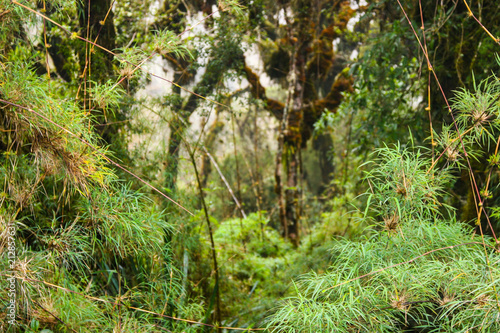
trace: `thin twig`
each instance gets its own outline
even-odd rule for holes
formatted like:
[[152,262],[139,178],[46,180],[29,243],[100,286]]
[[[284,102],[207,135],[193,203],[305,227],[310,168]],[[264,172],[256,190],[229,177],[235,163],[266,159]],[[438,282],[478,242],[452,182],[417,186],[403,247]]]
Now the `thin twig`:
[[8,10],[4,11],[1,13],[0,14],[0,18],[5,15],[11,12],[11,10]]
[[490,32],[475,16],[468,5],[466,0],[463,0],[467,8],[469,16],[473,17],[476,21],[482,28],[495,42],[496,43],[500,45],[500,40],[499,38],[495,38]]
[[247,216],[244,211],[238,200],[232,190],[224,175],[222,173],[218,165],[215,160],[205,147],[203,145],[203,149],[215,167],[221,178],[225,184],[232,197],[240,211],[243,217],[243,218],[247,218]]

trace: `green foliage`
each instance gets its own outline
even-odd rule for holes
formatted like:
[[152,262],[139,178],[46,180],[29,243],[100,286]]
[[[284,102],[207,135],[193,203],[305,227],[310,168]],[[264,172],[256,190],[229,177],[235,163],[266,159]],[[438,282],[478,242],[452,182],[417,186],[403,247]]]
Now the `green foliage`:
[[495,332],[500,326],[495,319],[499,312],[496,288],[500,277],[500,271],[492,263],[500,259],[494,248],[492,240],[486,237],[483,248],[481,237],[473,234],[469,228],[454,219],[443,220],[440,213],[439,200],[443,187],[450,179],[444,170],[439,177],[427,176],[426,172],[431,162],[418,152],[414,153],[397,146],[379,150],[377,163],[367,177],[371,185],[365,215],[368,219],[383,219],[383,223],[376,222],[371,232],[357,241],[339,239],[331,249],[334,261],[328,272],[321,274],[312,273],[299,279],[295,285],[296,295],[286,299],[271,318],[268,327],[274,332],[315,332],[319,331],[342,332],[374,331],[381,332],[398,332],[416,329],[425,331],[442,330],[449,332],[462,332],[473,327],[479,331]]
[[21,25],[18,23],[22,21],[26,22],[33,23],[34,15],[18,6],[14,4],[9,0],[0,0],[0,49],[7,51],[13,49],[12,40],[14,36],[20,34],[22,30]]
[[111,110],[116,109],[119,105],[120,98],[124,93],[123,89],[117,84],[110,80],[101,84],[98,84],[94,82],[91,82],[91,86],[89,94],[93,101],[99,109],[103,109],[105,113],[106,108],[111,107]]
[[290,285],[290,281],[299,274],[312,270],[325,272],[331,262],[331,255],[330,250],[333,244],[332,237],[345,234],[349,223],[352,233],[361,232],[359,214],[347,216],[342,200],[335,200],[332,204],[336,212],[325,214],[318,218],[318,222],[311,226],[307,236],[295,251],[290,243],[285,241],[276,230],[270,227],[266,212],[252,213],[245,219],[236,218],[227,220],[221,223],[214,235],[217,247],[222,279],[222,297],[228,317],[229,326],[249,327],[256,325],[262,327],[265,323],[266,314],[276,306],[276,300],[294,293]]
[[405,38],[410,37],[406,27],[402,27],[400,21],[396,21],[387,27],[388,31],[377,31],[377,28],[373,28],[366,32],[368,36],[376,35],[364,44],[357,59],[350,67],[349,74],[355,77],[354,92],[348,95],[340,110],[344,115],[356,117],[352,127],[356,134],[353,140],[355,140],[353,147],[369,150],[373,147],[379,147],[385,144],[394,143],[407,134],[407,126],[411,125],[414,132],[418,134],[424,119],[418,112],[421,101],[422,79],[416,74],[420,65],[417,58],[407,54],[406,50],[415,46],[406,45]]
[[[460,135],[468,134],[473,141],[489,148],[489,143],[496,141],[495,134],[499,132],[500,126],[500,122],[499,118],[500,112],[500,104],[499,100],[500,94],[500,84],[497,76],[491,76],[477,84],[473,81],[474,92],[463,89],[456,91],[454,97],[451,101],[453,106],[453,110],[456,114],[457,126],[465,131]],[[497,55],[498,62],[500,66],[500,60]]]
[[120,49],[121,53],[119,53],[120,59],[119,72],[120,76],[125,77],[130,80],[134,76],[140,73],[134,64],[138,65],[143,59],[147,58],[147,54],[139,48],[132,47],[130,48]]
[[81,203],[82,218],[87,220],[94,225],[93,249],[111,253],[115,256],[125,258],[132,256],[143,256],[147,258],[153,257],[157,253],[161,253],[162,247],[162,232],[169,229],[170,225],[165,222],[163,216],[152,208],[150,200],[142,193],[130,190],[130,185],[115,184],[113,191],[97,191],[92,194],[91,199]]
[[[227,252],[233,250],[235,254],[239,252],[242,245],[247,252],[258,257],[278,257],[284,255],[289,245],[283,242],[278,232],[266,225],[270,222],[264,218],[265,214],[253,213],[245,219],[228,219],[219,227],[214,235],[215,240],[219,243],[227,256]],[[252,272],[247,272],[245,275],[259,274],[260,270],[253,269]],[[241,245],[232,249],[228,247],[227,251],[223,248],[226,246],[236,246],[239,242]]]
[[194,58],[186,44],[181,41],[177,35],[173,31],[165,30],[164,31],[158,32],[154,35],[152,43],[153,45],[153,50],[157,53],[161,55],[167,55],[171,54],[177,58],[189,57]]
[[[300,278],[295,284],[296,294],[284,300],[270,318],[268,328],[274,332],[313,332],[320,331],[343,332],[375,331],[380,332],[434,332],[438,331],[455,332],[477,331],[484,332],[497,332],[500,328],[497,318],[500,312],[498,293],[500,273],[495,264],[499,259],[496,240],[482,234],[486,228],[474,230],[456,218],[453,208],[447,205],[449,185],[453,183],[456,167],[470,166],[471,158],[491,149],[498,138],[498,79],[494,76],[475,84],[473,92],[463,89],[456,92],[451,107],[457,123],[443,126],[443,130],[432,137],[433,150],[406,148],[399,145],[377,149],[374,161],[365,164],[368,187],[366,194],[366,207],[362,213],[363,220],[371,226],[363,236],[355,240],[339,239],[332,246],[333,264],[325,274],[311,273]],[[489,174],[486,187],[481,193],[481,199],[491,198],[491,192],[486,191],[487,187],[495,188],[497,180],[489,177],[497,166],[495,154],[490,156]],[[486,209],[494,218],[498,217],[498,208]]]
[[444,170],[436,174],[428,174],[432,164],[419,150],[411,151],[398,145],[393,148],[386,147],[377,150],[377,159],[371,162],[376,164],[367,173],[366,178],[372,192],[367,196],[368,212],[385,221],[387,225],[392,223],[397,225],[399,221],[418,218],[425,220],[431,220],[442,215],[441,211],[447,209],[447,216],[451,213],[448,207],[440,202],[440,198],[450,180],[450,175]]
[[[456,222],[410,220],[401,225],[399,230],[386,233],[379,233],[362,242],[341,240],[332,249],[335,260],[330,270],[322,275],[310,274],[301,278],[296,284],[297,295],[284,301],[268,325],[276,332],[315,332],[319,331],[340,332],[374,331],[381,332],[399,332],[414,329],[429,331],[439,329],[448,332],[462,332],[473,327],[479,331],[494,332],[500,328],[495,318],[499,313],[495,287],[498,286],[499,272],[494,266],[487,265],[480,237],[473,237],[466,227]],[[407,264],[390,267],[443,247],[447,248],[421,257]],[[500,258],[488,247],[488,260],[493,263]],[[366,274],[371,274],[363,278],[358,278]]]
[[239,1],[235,0],[219,0],[218,3],[219,9],[224,12],[224,11],[228,11],[231,15],[236,17],[238,19],[244,19],[245,17],[245,7],[241,5],[240,5]]
[[[84,194],[88,195],[91,182],[105,187],[108,180],[113,178],[104,158],[106,150],[96,144],[97,138],[94,132],[88,129],[93,120],[74,102],[70,102],[51,92],[52,83],[44,78],[37,77],[33,71],[29,69],[29,63],[23,63],[21,58],[20,62],[4,63],[5,70],[0,73],[0,96],[12,103],[18,104],[27,109],[12,107],[4,110],[3,119],[16,131],[16,135],[8,139],[19,144],[26,140],[30,142],[36,164],[49,174],[53,174],[62,171],[67,181]],[[89,145],[100,148],[94,149],[89,149]],[[61,123],[65,129],[61,130]]]
[[[172,232],[171,224],[166,222],[166,213],[138,186],[119,179],[119,173],[108,163],[112,154],[103,142],[97,119],[115,116],[114,112],[120,108],[125,92],[121,85],[112,80],[104,82],[85,82],[86,93],[81,101],[76,96],[75,86],[58,78],[40,74],[37,69],[42,56],[25,37],[21,20],[34,21],[25,9],[9,2],[0,10],[0,22],[2,50],[0,57],[0,99],[4,100],[0,108],[1,129],[0,136],[0,252],[13,245],[9,238],[11,230],[15,229],[15,261],[11,261],[4,255],[0,261],[3,281],[12,275],[16,280],[17,329],[33,332],[45,330],[99,332],[121,331],[126,332],[156,332],[159,314],[167,312],[171,317],[181,311],[184,315],[201,317],[200,305],[187,302],[180,304],[177,299],[185,292],[181,284],[181,273],[171,265],[172,253],[167,235]],[[180,331],[189,331],[190,324],[164,321],[161,326]],[[182,45],[174,45],[164,38],[160,42],[167,43],[169,53],[184,52]],[[1,288],[0,297],[3,308],[9,299],[7,288]],[[68,9],[68,2],[50,7],[51,13]],[[136,51],[126,59],[137,61],[141,52]],[[10,325],[2,318],[0,330],[7,331]],[[127,142],[120,142],[114,146],[126,147]],[[92,102],[95,109],[91,110],[86,102]],[[151,312],[142,312],[133,308],[146,309]]]

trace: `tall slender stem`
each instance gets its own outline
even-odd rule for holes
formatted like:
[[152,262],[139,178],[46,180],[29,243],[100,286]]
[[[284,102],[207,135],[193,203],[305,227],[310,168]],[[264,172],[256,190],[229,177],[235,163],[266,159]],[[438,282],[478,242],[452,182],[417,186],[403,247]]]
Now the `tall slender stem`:
[[199,194],[208,228],[211,245],[211,249],[213,261],[214,271],[216,290],[216,306],[215,315],[217,323],[217,332],[222,332],[218,326],[221,322],[221,314],[220,310],[221,306],[220,299],[220,294],[219,273],[215,245],[211,223],[209,218],[208,211],[204,197],[203,187],[201,186],[201,182],[199,174],[194,156],[194,152],[191,148],[190,145],[186,145],[186,148],[190,157],[191,163],[192,163],[196,178],[199,192]]

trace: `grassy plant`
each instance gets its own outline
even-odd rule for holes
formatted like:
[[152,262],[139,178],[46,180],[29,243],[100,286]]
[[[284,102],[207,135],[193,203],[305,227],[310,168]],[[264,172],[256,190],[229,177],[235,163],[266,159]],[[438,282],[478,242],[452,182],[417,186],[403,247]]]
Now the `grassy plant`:
[[295,283],[296,295],[284,301],[271,318],[269,328],[275,332],[357,332],[362,331],[395,332],[416,330],[429,331],[463,332],[473,327],[480,331],[494,332],[500,329],[500,323],[494,319],[500,313],[495,288],[500,277],[497,267],[486,265],[485,252],[490,262],[497,262],[500,258],[491,239],[486,238],[484,247],[480,235],[475,235],[469,227],[453,218],[445,220],[440,212],[439,195],[449,177],[443,170],[439,178],[426,177],[426,171],[431,163],[418,153],[413,153],[398,147],[380,149],[378,163],[368,175],[373,193],[369,193],[368,205],[365,216],[372,224],[372,231],[357,241],[339,239],[331,249],[334,261],[328,272],[319,275],[312,273],[302,277]]
[[[96,129],[97,120],[116,111],[125,92],[115,81],[92,82],[88,95],[96,109],[87,110],[75,96],[75,87],[60,80],[38,75],[35,71],[40,56],[20,32],[25,28],[18,19],[30,17],[23,8],[2,0],[0,24],[2,50],[0,57],[0,130],[0,251],[4,252],[7,246],[12,247],[8,231],[15,227],[15,261],[10,263],[5,255],[0,260],[3,282],[7,276],[16,278],[17,327],[12,327],[2,320],[0,331],[19,329],[29,332],[37,332],[41,330],[91,332],[156,332],[162,316],[167,310],[170,317],[181,311],[187,315],[199,315],[199,308],[187,302],[180,307],[178,299],[184,291],[180,283],[181,273],[172,266],[170,261],[172,256],[165,234],[171,232],[171,225],[167,223],[165,214],[137,185],[118,180],[117,163],[110,165],[111,153]],[[180,54],[186,50],[168,33],[158,35],[158,46],[165,52]],[[163,320],[160,326],[188,330],[189,324]],[[0,288],[1,308],[8,302],[7,289]],[[55,12],[63,8],[55,5]]]
[[[498,139],[498,80],[493,76],[474,87],[475,91],[459,90],[453,99],[452,109],[457,120],[456,125],[446,126],[436,135],[437,149],[434,157],[426,149],[404,148],[400,145],[378,149],[365,178],[369,186],[366,196],[366,207],[362,213],[366,222],[371,226],[363,236],[356,240],[338,239],[331,249],[334,262],[325,274],[310,273],[295,281],[295,295],[284,300],[269,320],[268,328],[273,332],[495,332],[500,331],[500,305],[498,292],[500,273],[496,264],[500,259],[495,239],[484,234],[482,229],[475,230],[456,218],[453,208],[446,203],[447,191],[457,167],[470,167],[470,156],[481,156]],[[496,153],[490,156],[490,169],[496,168]],[[486,190],[490,184],[491,170],[486,182]],[[485,197],[480,205],[482,211]],[[458,136],[452,129],[458,129]]]

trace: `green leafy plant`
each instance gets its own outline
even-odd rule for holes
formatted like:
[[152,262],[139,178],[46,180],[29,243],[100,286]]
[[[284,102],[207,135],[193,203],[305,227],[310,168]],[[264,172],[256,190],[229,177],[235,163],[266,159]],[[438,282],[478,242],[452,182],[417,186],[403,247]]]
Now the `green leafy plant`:
[[[500,273],[496,264],[500,259],[495,238],[484,234],[484,229],[475,230],[457,218],[452,207],[447,204],[447,188],[452,181],[456,166],[471,166],[468,158],[489,148],[499,135],[496,121],[498,113],[498,80],[492,76],[474,87],[475,92],[459,90],[453,99],[452,109],[455,114],[458,135],[446,126],[440,134],[435,134],[437,145],[435,158],[430,151],[397,145],[379,149],[365,178],[368,185],[366,205],[363,215],[370,228],[356,240],[338,239],[331,249],[334,262],[325,274],[310,273],[302,277],[294,284],[297,293],[284,301],[270,318],[268,328],[273,332],[358,332],[362,331],[393,332],[440,332],[497,332],[500,328],[500,306],[498,292]],[[491,168],[496,168],[495,155],[491,155]],[[493,208],[493,217],[499,210]],[[488,177],[486,188],[491,183]],[[468,153],[458,153],[465,149]],[[438,160],[441,168],[437,169]]]

